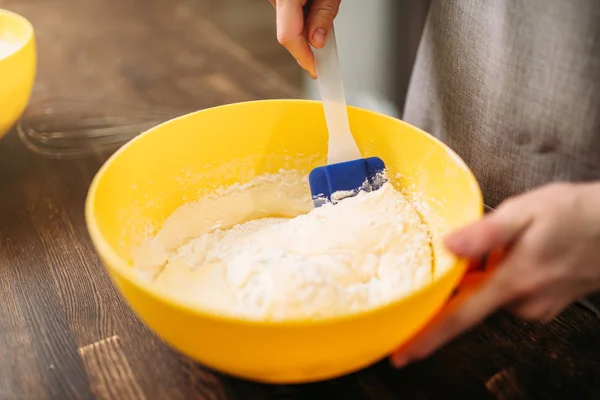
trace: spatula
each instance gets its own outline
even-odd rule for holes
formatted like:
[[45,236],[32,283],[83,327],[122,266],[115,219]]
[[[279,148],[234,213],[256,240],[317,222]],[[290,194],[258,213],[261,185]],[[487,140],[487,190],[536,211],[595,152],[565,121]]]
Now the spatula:
[[317,81],[325,115],[329,136],[327,165],[313,169],[309,175],[309,180],[314,206],[318,207],[328,202],[336,203],[348,197],[354,196],[361,191],[372,191],[378,189],[385,181],[384,175],[385,163],[378,157],[363,158],[351,133],[348,118],[334,29],[332,28],[325,46],[321,49],[313,48],[313,52],[315,56]]

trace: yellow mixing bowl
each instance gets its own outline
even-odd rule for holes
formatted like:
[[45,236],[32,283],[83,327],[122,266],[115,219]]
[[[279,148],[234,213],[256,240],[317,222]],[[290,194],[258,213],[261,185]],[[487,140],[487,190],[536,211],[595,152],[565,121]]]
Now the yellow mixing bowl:
[[443,306],[465,272],[466,264],[446,252],[441,244],[442,234],[479,218],[483,211],[482,195],[474,176],[457,155],[430,135],[402,121],[372,112],[350,107],[349,116],[352,130],[364,156],[378,155],[385,161],[393,184],[418,200],[422,214],[432,228],[435,256],[435,283],[411,296],[388,305],[355,315],[318,321],[299,321],[262,323],[211,314],[208,310],[181,303],[144,285],[132,269],[130,250],[149,234],[153,235],[176,208],[219,186],[247,182],[257,175],[285,169],[299,169],[307,173],[326,159],[327,133],[322,106],[317,102],[297,100],[271,100],[233,104],[200,111],[163,123],[132,140],[113,155],[99,171],[90,188],[86,205],[86,219],[91,237],[110,274],[125,298],[145,323],[172,346],[201,363],[231,375],[257,381],[276,383],[298,383],[332,378],[360,369],[381,359],[423,327]]
[[4,10],[0,9],[0,138],[6,134],[23,113],[30,97],[35,78],[36,68],[36,55],[34,33],[32,25],[23,16]]

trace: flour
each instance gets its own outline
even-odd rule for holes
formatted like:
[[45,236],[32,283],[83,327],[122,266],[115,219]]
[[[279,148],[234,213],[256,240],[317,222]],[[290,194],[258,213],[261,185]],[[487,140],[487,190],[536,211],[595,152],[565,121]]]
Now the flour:
[[[138,252],[136,266],[154,287],[186,302],[211,309],[219,313],[261,320],[289,320],[321,318],[352,313],[378,306],[408,295],[432,281],[432,254],[427,227],[403,195],[388,182],[372,193],[362,192],[335,205],[328,204],[312,209],[305,175],[292,176],[288,172],[285,178],[261,177],[241,190],[232,190],[221,196],[202,200],[195,206],[185,205],[174,213],[161,232],[142,247],[146,251]],[[197,227],[200,222],[202,232],[190,230],[191,226]],[[154,260],[149,260],[147,254],[154,254]],[[222,212],[224,203],[229,213]]]

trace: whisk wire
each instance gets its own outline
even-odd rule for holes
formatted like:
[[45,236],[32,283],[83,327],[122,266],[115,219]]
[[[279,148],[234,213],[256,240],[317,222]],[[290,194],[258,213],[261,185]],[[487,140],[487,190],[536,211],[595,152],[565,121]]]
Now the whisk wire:
[[43,99],[37,102],[30,104],[17,126],[17,131],[21,140],[29,150],[46,157],[55,158],[78,158],[90,156],[101,152],[114,150],[141,133],[164,121],[185,113],[184,111],[161,107],[136,106],[129,104],[107,104],[103,102],[86,100]]

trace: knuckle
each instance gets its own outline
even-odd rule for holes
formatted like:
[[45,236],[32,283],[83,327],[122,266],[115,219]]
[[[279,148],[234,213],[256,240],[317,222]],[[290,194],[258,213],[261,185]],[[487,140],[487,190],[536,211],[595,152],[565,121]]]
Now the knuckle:
[[489,221],[493,223],[481,224],[479,226],[481,230],[477,233],[484,243],[496,243],[501,241],[502,235],[502,226],[496,221]]
[[547,270],[547,262],[545,254],[548,250],[545,229],[540,229],[537,227],[525,233],[520,239],[519,245],[522,250],[521,258],[519,263],[519,267],[522,273],[536,279],[544,279],[548,277],[546,274]]
[[520,202],[520,198],[518,197],[511,197],[501,202],[497,209],[498,212],[505,212],[515,210],[521,208]]
[[542,274],[537,273],[533,272],[528,272],[523,274],[514,284],[514,290],[517,297],[530,297],[535,295],[541,291],[545,286],[545,280]]
[[277,39],[278,43],[285,47],[289,44],[290,44],[293,39],[292,35],[291,35],[286,31],[280,31],[278,32],[277,33]]
[[333,19],[337,15],[341,1],[342,0],[334,0],[330,1],[322,1],[316,5],[315,10],[316,13],[320,13],[327,16],[329,18]]

